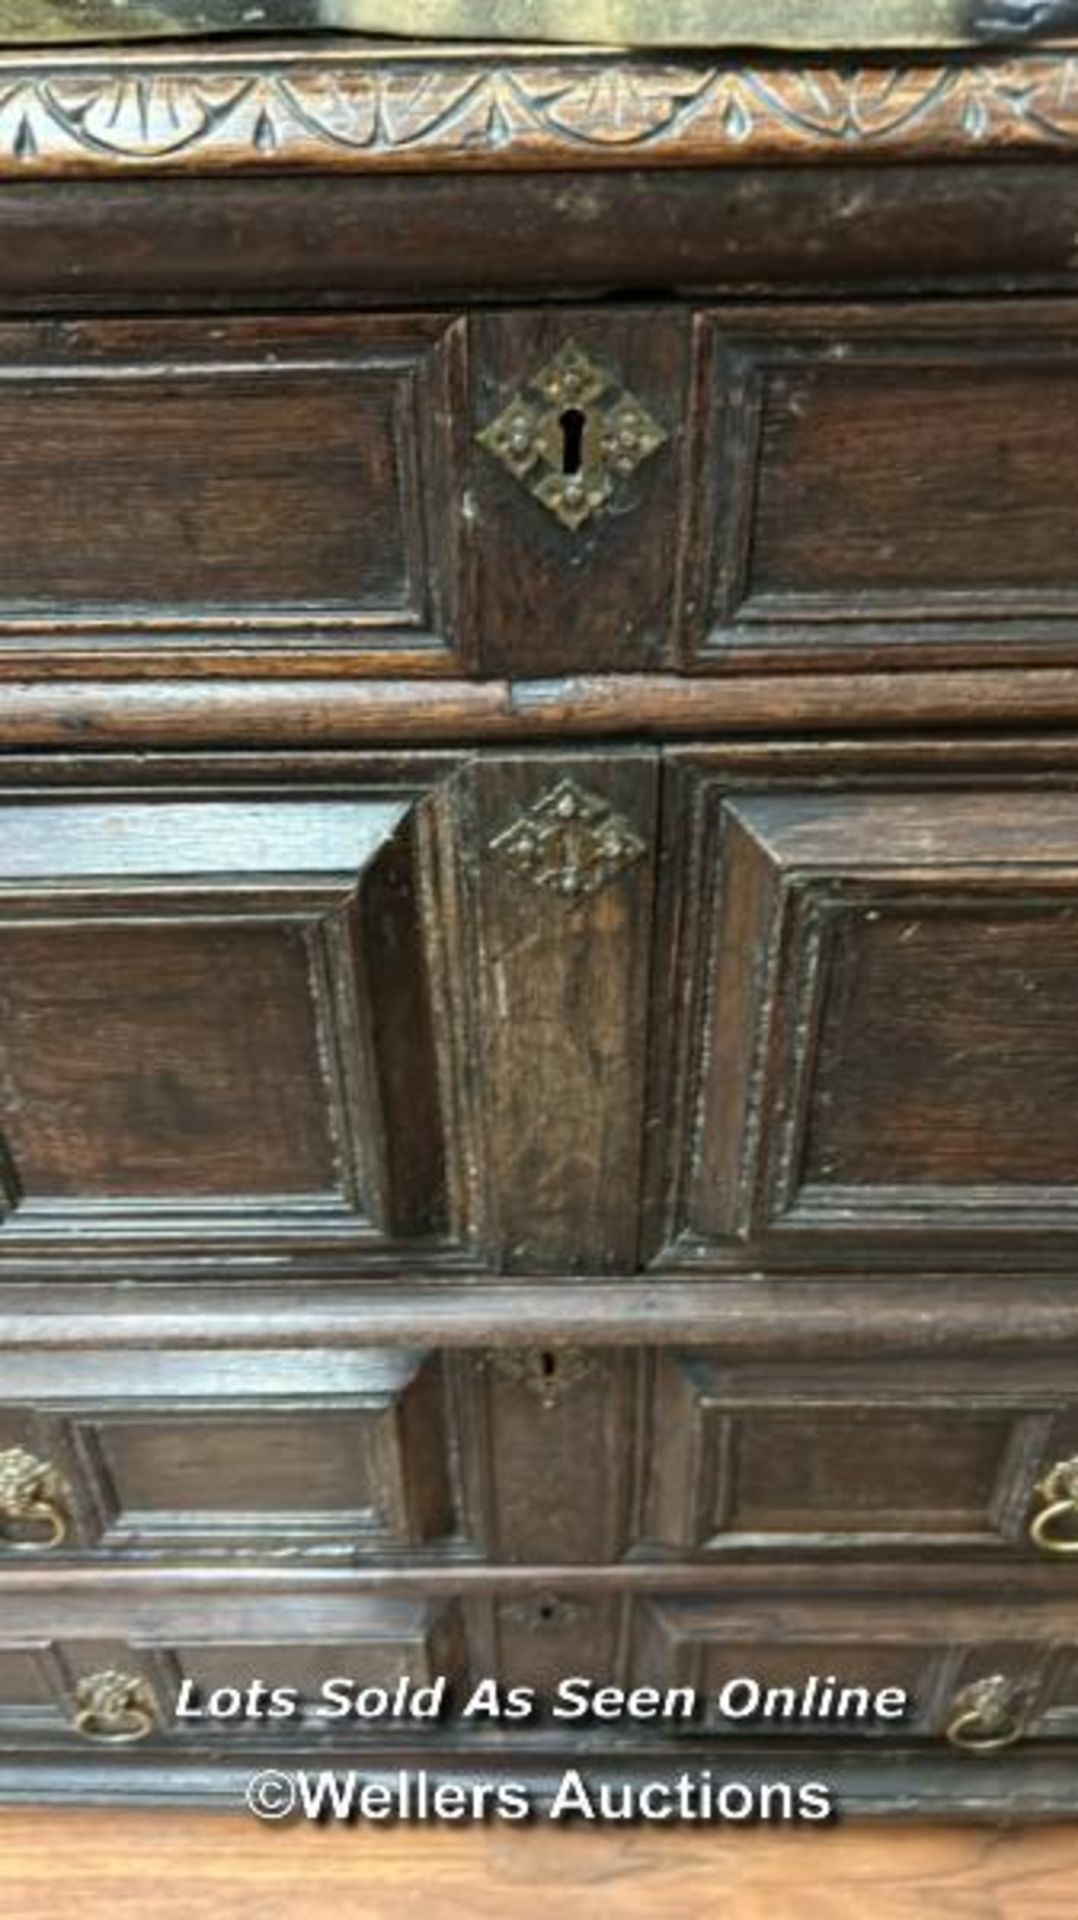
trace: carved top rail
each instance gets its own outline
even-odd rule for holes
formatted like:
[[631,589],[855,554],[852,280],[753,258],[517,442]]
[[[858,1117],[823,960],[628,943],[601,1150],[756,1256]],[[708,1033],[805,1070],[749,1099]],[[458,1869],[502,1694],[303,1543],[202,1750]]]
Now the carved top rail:
[[269,47],[254,41],[185,46],[8,51],[0,55],[0,179],[302,170],[367,172],[705,167],[778,163],[943,161],[1023,155],[1070,157],[1078,147],[1078,52],[1055,49],[870,59],[631,53],[384,43],[378,48],[342,40]]

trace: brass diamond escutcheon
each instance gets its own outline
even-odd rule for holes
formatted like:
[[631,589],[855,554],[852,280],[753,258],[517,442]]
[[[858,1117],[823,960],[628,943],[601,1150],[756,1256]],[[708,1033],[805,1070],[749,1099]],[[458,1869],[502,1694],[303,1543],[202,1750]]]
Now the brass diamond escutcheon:
[[610,503],[623,482],[669,438],[645,407],[571,339],[533,376],[476,438],[567,528],[575,532]]
[[520,879],[572,902],[592,894],[617,878],[646,854],[646,844],[633,828],[603,800],[585,791],[566,777],[490,841],[490,850],[499,856]]

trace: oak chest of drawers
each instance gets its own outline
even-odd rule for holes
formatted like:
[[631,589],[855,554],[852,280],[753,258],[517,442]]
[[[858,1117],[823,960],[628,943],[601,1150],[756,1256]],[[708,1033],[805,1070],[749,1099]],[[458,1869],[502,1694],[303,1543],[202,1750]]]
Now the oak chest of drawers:
[[[550,1779],[574,1757],[605,1778],[699,1765],[832,1781],[848,1810],[1046,1815],[1073,1807],[1078,1737],[1078,312],[1073,54],[769,61],[302,45],[4,57],[0,83],[0,1784],[8,1798],[233,1798],[253,1765],[358,1756],[372,1774],[421,1761],[447,1775]],[[901,1730],[753,1729],[706,1716],[686,1729],[268,1728],[181,1725],[178,1693],[259,1679],[310,1691],[336,1673],[553,1686],[565,1674],[714,1692],[732,1675],[907,1687],[915,1705]]]

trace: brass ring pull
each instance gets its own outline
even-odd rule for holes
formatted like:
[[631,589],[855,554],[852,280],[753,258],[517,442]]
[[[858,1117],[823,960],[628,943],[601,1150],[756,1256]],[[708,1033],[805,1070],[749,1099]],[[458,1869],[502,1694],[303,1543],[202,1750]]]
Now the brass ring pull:
[[99,1744],[126,1745],[142,1740],[153,1731],[158,1719],[157,1702],[149,1683],[142,1677],[109,1670],[85,1678],[77,1684],[75,1730],[78,1734]]
[[956,1696],[945,1730],[945,1737],[951,1745],[960,1751],[977,1754],[993,1753],[1013,1746],[1023,1738],[1026,1730],[1024,1696],[1017,1684],[1002,1675],[995,1675],[973,1682]]
[[2,1544],[10,1552],[43,1552],[57,1549],[67,1541],[71,1521],[66,1509],[63,1483],[51,1463],[40,1461],[22,1448],[14,1448],[0,1454],[0,1523],[21,1527],[48,1527],[48,1535],[28,1538],[11,1537],[5,1530]]
[[1056,1463],[1036,1487],[1036,1496],[1043,1504],[1030,1522],[1029,1535],[1032,1542],[1043,1553],[1061,1557],[1078,1555],[1078,1457]]

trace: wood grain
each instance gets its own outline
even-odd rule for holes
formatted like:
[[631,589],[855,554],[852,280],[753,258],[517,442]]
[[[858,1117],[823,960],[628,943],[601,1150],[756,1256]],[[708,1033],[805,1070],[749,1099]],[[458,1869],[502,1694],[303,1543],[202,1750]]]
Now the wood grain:
[[[133,812],[122,800],[92,816],[80,802],[60,813],[8,807],[2,872],[8,884],[0,941],[0,990],[5,998],[4,1247],[17,1260],[15,1241],[55,1243],[77,1218],[85,1230],[81,1253],[116,1230],[166,1241],[177,1216],[192,1249],[202,1234],[322,1232],[369,1248],[372,1220],[408,1244],[438,1246],[445,1220],[446,1145],[439,1119],[429,948],[447,942],[446,924],[420,903],[428,837],[411,818],[424,789],[408,786],[342,803],[270,802]],[[441,762],[430,770],[438,787],[449,772]]]
[[328,1908],[374,1920],[526,1920],[553,1900],[564,1920],[592,1920],[598,1906],[617,1920],[686,1920],[686,1916],[736,1916],[736,1920],[769,1920],[794,1907],[809,1920],[1072,1920],[1078,1834],[1069,1826],[1017,1833],[960,1828],[889,1830],[865,1827],[802,1835],[786,1831],[736,1834],[643,1831],[594,1833],[506,1832],[260,1830],[237,1817],[83,1813],[19,1813],[0,1816],[7,1898],[25,1920],[144,1920],[207,1920],[224,1913],[278,1920],[320,1920]]
[[8,308],[35,304],[56,312],[131,311],[150,306],[248,310],[275,302],[321,305],[336,296],[367,307],[528,294],[601,298],[618,288],[667,296],[684,288],[798,289],[917,289],[930,280],[939,291],[1073,288],[1078,282],[1072,243],[1078,217],[1077,170],[996,155],[956,167],[893,163],[886,166],[726,167],[718,181],[706,167],[672,166],[661,173],[661,193],[643,152],[637,166],[575,177],[559,173],[241,174],[221,178],[140,176],[84,181],[4,181],[0,299]]
[[[316,1674],[340,1657],[514,1676],[713,1668],[726,1642],[775,1677],[813,1648],[918,1678],[926,1740],[786,1743],[783,1772],[828,1763],[848,1812],[1034,1820],[1073,1814],[1078,1702],[1073,1586],[1026,1542],[1034,1489],[1074,1447],[1074,1256],[1038,1191],[1068,1194],[1076,1083],[1066,891],[1047,891],[1045,860],[1074,873],[1078,678],[1073,666],[1073,304],[1078,187],[1058,160],[1078,145],[1072,56],[861,64],[495,51],[221,49],[0,61],[0,466],[5,790],[0,989],[7,1010],[0,1436],[56,1461],[80,1507],[70,1555],[0,1558],[0,1796],[24,1806],[160,1801],[238,1808],[253,1746],[165,1732],[125,1757],[67,1735],[80,1683],[116,1665],[169,1701],[172,1675]],[[890,1842],[847,1879],[784,1835],[785,1882],[724,1832],[516,1846],[516,1835],[258,1836],[177,1851],[145,1823],[95,1830],[74,1819],[79,1912],[281,1911],[325,1859],[368,1911],[498,1912],[601,1894],[670,1917],[700,1908],[969,1919],[1053,1911],[1026,1870],[988,1854],[984,1886],[949,1855],[905,1869]],[[573,332],[663,435],[575,542],[473,442]],[[839,964],[815,1106],[794,1070],[807,1001],[767,959],[766,889],[849,901],[880,866],[947,895],[936,945],[861,913]],[[640,1273],[639,1194],[673,1187],[641,1166],[647,1134],[688,1171],[707,1107],[679,1097],[715,1058],[741,1114],[715,1109],[737,1151],[728,1221],[672,1205],[668,1264]],[[946,1747],[955,1684],[996,1674],[1029,1700],[1029,1744],[984,1766]],[[687,404],[692,316],[777,358],[740,440],[719,418],[728,383],[704,355]],[[709,860],[717,882],[751,865],[741,917],[701,914],[700,790],[736,794],[745,845]],[[975,1234],[927,1209],[904,1239],[882,1210],[892,1161],[910,1188],[972,1194]],[[705,565],[722,523],[706,473],[732,479],[742,577],[727,609]],[[65,1422],[93,1426],[117,1493],[103,1544]],[[65,1870],[35,1814],[26,1912],[63,1912]],[[596,468],[603,421],[566,407],[555,484]],[[492,1738],[453,1755],[447,1764],[529,1770],[556,1750]],[[977,1195],[993,1176],[1022,1189],[1031,1231],[1010,1238]],[[786,1044],[714,1053],[702,1022],[714,980],[717,1019]],[[594,1744],[604,1773],[654,1767],[656,1749]],[[664,1475],[652,1526],[640,1518],[648,1442]],[[682,1372],[681,1400],[657,1400],[651,1347]],[[941,1116],[934,1073],[975,1049]],[[291,1424],[288,1472],[274,1469],[282,1393]],[[792,1120],[808,1113],[803,1206]],[[1023,919],[999,920],[1001,890],[1021,886]],[[738,979],[713,953],[744,935]],[[668,1437],[697,1423],[696,1461]]]
[[752,62],[687,54],[678,59],[559,51],[415,48],[410,54],[368,48],[324,51],[145,52],[12,54],[0,61],[0,174],[9,178],[306,170],[368,172],[619,168],[635,164],[704,166],[907,158],[949,160],[1025,152],[1065,158],[1078,140],[1077,58],[1063,51],[996,56]]
[[995,302],[781,308],[716,305],[695,314],[694,401],[689,410],[688,561],[680,589],[684,611],[670,623],[689,670],[712,667],[948,666],[959,659],[1048,661],[1073,620],[1075,584],[1066,434],[1076,389],[1071,316],[1065,303],[1029,301],[1018,311]]
[[1078,717],[1078,672],[1071,668],[985,670],[871,673],[845,678],[830,674],[739,675],[726,678],[667,675],[584,675],[532,681],[436,682],[354,681],[337,676],[280,681],[263,677],[191,680],[17,681],[2,687],[2,734],[5,751],[58,747],[70,752],[103,749],[304,747],[315,741],[327,749],[364,744],[381,748],[404,742],[541,741],[556,738],[697,736],[822,731],[831,737],[857,731],[897,734],[921,726],[1071,726]]
[[[653,756],[619,752],[600,757],[499,756],[476,769],[477,929],[481,991],[479,1050],[491,1184],[492,1242],[501,1270],[534,1273],[546,1270],[626,1271],[636,1264],[636,1219],[631,1197],[639,1189],[647,983],[651,935],[654,818],[657,804],[657,769]],[[540,834],[551,831],[544,883],[512,869],[511,836]],[[549,825],[551,804],[567,805],[579,811],[564,846]],[[605,834],[620,836],[624,865],[607,870],[602,864]]]

